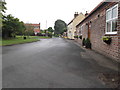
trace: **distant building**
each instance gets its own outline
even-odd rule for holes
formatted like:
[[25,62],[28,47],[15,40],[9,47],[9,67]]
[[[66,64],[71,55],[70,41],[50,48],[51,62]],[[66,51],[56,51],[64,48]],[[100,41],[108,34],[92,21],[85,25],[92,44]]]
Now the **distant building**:
[[83,13],[78,14],[78,12],[75,12],[73,20],[71,20],[71,21],[67,26],[67,30],[68,28],[67,33],[67,37],[70,39],[74,39],[74,37],[76,34],[76,24],[77,26],[80,22],[81,21],[85,18],[85,15],[81,14]]
[[33,30],[35,35],[38,35],[36,34],[40,33],[40,24],[41,23],[37,24],[26,23],[25,26],[33,26]]

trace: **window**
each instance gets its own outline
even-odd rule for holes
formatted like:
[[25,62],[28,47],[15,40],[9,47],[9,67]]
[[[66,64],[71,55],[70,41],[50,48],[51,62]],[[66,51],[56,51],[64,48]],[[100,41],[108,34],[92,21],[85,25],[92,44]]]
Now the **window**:
[[34,29],[39,29],[39,26],[34,26]]
[[82,35],[82,33],[84,25],[80,26],[79,34]]
[[118,4],[112,7],[106,11],[106,34],[117,34],[117,27],[118,13]]

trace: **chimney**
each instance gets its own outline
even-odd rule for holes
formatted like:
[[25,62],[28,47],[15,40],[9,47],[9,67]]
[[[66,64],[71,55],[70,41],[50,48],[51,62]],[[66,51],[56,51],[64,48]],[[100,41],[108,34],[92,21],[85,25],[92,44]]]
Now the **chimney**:
[[79,15],[78,12],[75,12],[74,17],[75,18]]
[[88,15],[87,10],[85,16],[86,17]]

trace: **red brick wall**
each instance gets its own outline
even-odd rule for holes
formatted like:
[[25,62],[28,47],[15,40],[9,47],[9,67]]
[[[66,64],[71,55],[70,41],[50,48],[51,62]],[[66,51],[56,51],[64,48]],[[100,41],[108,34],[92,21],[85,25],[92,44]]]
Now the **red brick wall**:
[[[92,49],[111,58],[117,61],[119,60],[120,62],[119,58],[119,54],[118,53],[120,52],[119,50],[118,52],[118,47],[120,51],[120,37],[119,38],[119,46],[118,43],[118,36],[119,34],[120,36],[120,21],[119,23],[118,35],[114,35],[110,35],[112,38],[112,43],[109,45],[103,42],[102,37],[103,36],[105,36],[106,22],[106,10],[116,4],[116,3],[111,2],[110,4],[110,2],[104,5],[90,16],[82,23],[81,22],[81,26],[83,23],[87,23],[91,21],[90,26],[91,24],[90,31],[90,38],[92,45]],[[83,34],[83,38],[86,38],[86,35],[88,31],[87,27],[88,29],[88,27],[86,24],[85,27],[82,34]],[[78,42],[82,44],[82,39],[81,41],[80,38]],[[119,10],[120,12],[120,7]],[[100,15],[99,17],[97,16]],[[119,17],[120,19],[120,14]]]

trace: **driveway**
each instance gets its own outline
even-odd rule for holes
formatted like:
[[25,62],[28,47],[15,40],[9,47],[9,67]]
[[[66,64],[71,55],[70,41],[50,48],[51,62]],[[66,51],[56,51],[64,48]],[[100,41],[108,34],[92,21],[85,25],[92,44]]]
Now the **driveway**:
[[50,39],[43,39],[40,41],[32,43],[16,45],[12,46],[7,46],[3,47],[3,53],[2,51],[3,57],[2,67],[3,75],[3,88],[107,88],[98,78],[98,74],[105,72],[112,72],[113,70],[104,67],[95,62],[95,60],[88,55],[85,50],[81,48],[72,42],[61,38],[54,38]]

